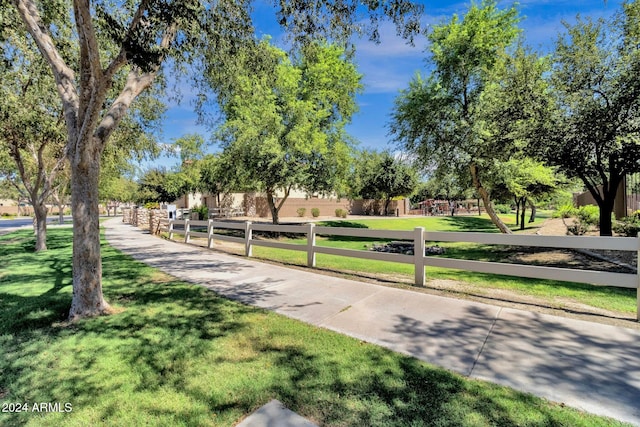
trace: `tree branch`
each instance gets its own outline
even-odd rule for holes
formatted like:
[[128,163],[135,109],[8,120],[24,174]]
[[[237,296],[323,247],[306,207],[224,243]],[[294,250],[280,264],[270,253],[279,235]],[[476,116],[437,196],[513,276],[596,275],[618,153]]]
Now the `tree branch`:
[[[116,72],[127,63],[126,50],[123,45],[117,56],[113,59],[104,72],[105,79],[111,81]],[[132,19],[124,39],[128,39],[142,21],[143,16],[149,5],[150,1],[148,0],[142,0],[139,5]]]
[[[115,129],[128,110],[135,98],[152,84],[158,72],[160,65],[158,64],[155,68],[148,72],[142,74],[140,69],[134,67],[129,73],[125,86],[120,94],[115,100],[103,118],[95,131],[94,135],[100,142],[100,153],[108,138]],[[177,25],[173,24],[167,30],[160,44],[160,48],[166,48],[172,43],[175,38],[177,30]]]
[[68,67],[59,53],[45,27],[41,19],[36,5],[33,0],[13,0],[20,16],[37,45],[39,50],[51,68],[55,78],[57,90],[62,100],[65,113],[67,128],[70,133],[75,129],[77,122],[77,115],[79,104],[79,99],[75,84],[75,75],[72,69]]
[[599,207],[603,202],[603,198],[602,196],[597,189],[597,185],[596,185],[589,180],[589,177],[581,172],[578,172],[578,176],[583,182],[587,188],[587,189],[591,194],[594,198],[594,200],[598,203]]
[[102,77],[102,71],[100,57],[100,52],[91,16],[89,0],[73,0],[73,7],[81,52],[81,65],[84,59],[87,63],[82,65],[88,66],[88,70],[81,70],[82,77],[81,85],[88,82],[83,79],[86,72],[96,80],[99,81]]

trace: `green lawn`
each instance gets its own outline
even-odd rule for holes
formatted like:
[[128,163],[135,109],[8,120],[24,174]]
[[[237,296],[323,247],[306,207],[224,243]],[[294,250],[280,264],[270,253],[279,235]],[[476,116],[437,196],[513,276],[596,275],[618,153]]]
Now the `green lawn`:
[[0,412],[0,426],[230,426],[274,397],[293,410],[318,423],[329,426],[513,426],[601,426],[622,425],[611,420],[585,414],[507,388],[469,379],[372,345],[268,312],[225,300],[200,287],[180,282],[137,262],[104,244],[104,294],[119,314],[67,324],[64,320],[70,304],[71,229],[49,229],[48,252],[33,253],[34,236],[27,230],[0,237],[0,404],[48,402],[72,405],[72,413]]
[[[587,284],[521,278],[430,267],[426,267],[427,287],[430,280],[452,280],[473,286],[473,292],[477,294],[488,295],[495,289],[507,290],[525,296],[532,296],[543,301],[551,307],[561,308],[571,303],[576,303],[610,310],[634,317],[636,312],[636,291],[631,289],[595,286]],[[419,226],[431,231],[457,231],[498,232],[487,216],[475,216],[397,218],[364,220],[328,221],[320,225],[345,226],[374,229],[409,230]],[[383,275],[384,279],[407,283],[413,281],[413,265],[366,260],[329,255],[317,254],[317,267],[349,273],[375,275]],[[436,244],[447,248],[446,257],[483,261],[500,261],[505,255],[508,248],[497,246],[466,243],[452,243],[440,242]],[[254,247],[253,254],[258,258],[302,266],[306,266],[306,253],[261,247]],[[317,245],[324,246],[365,250],[374,243],[383,243],[385,241],[334,236],[317,238]],[[506,215],[501,218],[515,230],[515,219],[513,215]],[[537,227],[549,216],[544,213],[528,228]],[[292,243],[305,244],[306,239],[287,239]]]

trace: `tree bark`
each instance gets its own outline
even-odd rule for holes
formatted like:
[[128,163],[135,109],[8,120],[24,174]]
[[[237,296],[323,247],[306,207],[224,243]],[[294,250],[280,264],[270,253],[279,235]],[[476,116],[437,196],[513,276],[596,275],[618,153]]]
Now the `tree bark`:
[[44,202],[33,203],[34,213],[34,223],[35,227],[36,243],[35,250],[36,252],[43,251],[47,250],[46,240],[47,234],[46,228],[47,218],[47,208]]
[[273,192],[269,191],[266,192],[267,197],[267,201],[272,217],[272,222],[275,226],[279,224],[279,210],[275,203]]
[[498,216],[493,207],[490,198],[489,194],[480,181],[478,168],[476,164],[472,163],[470,166],[470,169],[474,185],[478,194],[479,194],[482,199],[485,206],[485,209],[491,220],[502,233],[507,234],[512,234],[512,232],[502,221]]
[[535,221],[536,217],[536,208],[535,204],[531,201],[529,199],[529,203],[531,210],[531,214],[530,216],[529,223],[533,223]]
[[101,261],[98,198],[99,162],[83,162],[71,161],[71,183],[73,227],[73,295],[69,319],[74,320],[79,318],[107,314],[111,312],[111,308],[103,298],[101,276],[102,278],[102,265]]
[[613,200],[610,201],[606,199],[603,204],[599,205],[599,213],[600,217],[599,220],[600,236],[613,236],[612,225],[612,218],[611,218],[613,210]]
[[600,236],[613,236],[611,217],[613,210],[618,188],[624,176],[622,173],[614,173],[613,170],[610,174],[608,182],[602,186],[602,194],[599,193],[598,188],[591,184],[585,175],[579,175],[579,176],[598,205],[599,209],[599,222]]
[[275,190],[267,190],[266,192],[267,198],[267,202],[271,212],[272,216],[272,222],[275,226],[279,224],[279,213],[285,202],[289,196],[291,188],[285,189],[285,193],[283,198],[276,205],[275,200],[274,194]]

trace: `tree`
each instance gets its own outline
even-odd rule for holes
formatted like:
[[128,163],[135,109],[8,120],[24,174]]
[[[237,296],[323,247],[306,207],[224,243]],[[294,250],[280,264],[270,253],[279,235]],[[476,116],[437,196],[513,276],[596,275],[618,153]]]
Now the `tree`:
[[[355,95],[360,89],[360,76],[353,65],[344,56],[344,50],[332,45],[313,43],[303,48],[299,60],[293,63],[284,52],[270,45],[266,39],[237,56],[244,59],[229,87],[230,93],[224,94],[222,108],[227,119],[218,132],[223,144],[223,159],[229,159],[228,168],[239,169],[238,184],[265,192],[274,225],[278,223],[280,210],[294,187],[310,193],[334,192],[346,175],[349,149],[344,133],[344,126],[356,110]],[[276,198],[277,191],[283,192],[283,197]]]
[[[70,164],[72,204],[74,226],[73,249],[73,297],[69,315],[71,319],[108,313],[110,309],[102,294],[98,196],[98,186],[101,155],[112,134],[127,113],[133,101],[156,81],[166,59],[173,56],[176,65],[195,60],[194,48],[201,47],[208,51],[232,48],[238,41],[250,36],[252,32],[248,0],[205,3],[194,0],[124,2],[116,6],[108,2],[73,0],[72,17],[63,3],[51,4],[34,0],[12,0],[25,27],[49,66],[56,82],[55,86],[62,102],[67,138],[66,152]],[[277,13],[281,24],[300,40],[309,35],[323,32],[348,35],[359,25],[362,11],[370,15],[373,25],[381,16],[389,16],[406,37],[419,32],[418,15],[421,9],[404,0],[381,3],[373,0],[366,0],[360,8],[355,0],[335,2],[315,0],[311,1],[282,3]],[[75,27],[75,40],[57,38],[60,28]],[[104,42],[101,36],[109,37],[109,42]],[[5,10],[7,0],[1,0]]]
[[628,2],[623,5],[623,13],[609,21],[578,18],[574,26],[566,25],[568,34],[559,38],[555,52],[552,79],[553,92],[556,96],[557,107],[552,130],[535,147],[540,158],[560,167],[568,176],[580,178],[599,206],[600,216],[600,235],[607,236],[612,234],[611,216],[617,191],[626,174],[640,171],[640,80],[638,76],[640,72],[640,2]]
[[501,153],[493,162],[491,182],[493,197],[500,197],[501,193],[513,198],[516,208],[516,223],[524,230],[524,219],[527,203],[531,207],[532,213],[530,223],[534,221],[536,208],[535,201],[555,191],[562,180],[558,175],[557,168],[551,168],[531,157],[532,148],[548,135],[553,126],[553,118],[555,106],[550,86],[545,77],[550,71],[550,60],[546,57],[541,57],[519,44],[513,54],[504,56],[495,64],[492,79],[488,81],[480,98],[481,110],[479,114],[484,134],[490,135],[496,147],[500,147]]
[[390,126],[391,132],[396,142],[405,150],[412,153],[427,167],[446,168],[463,166],[469,171],[475,190],[483,200],[486,209],[494,224],[504,233],[511,233],[510,229],[500,220],[492,206],[490,193],[484,182],[492,176],[491,168],[496,157],[504,157],[506,150],[500,146],[492,133],[487,133],[481,116],[482,108],[481,95],[494,76],[494,69],[500,62],[519,34],[517,26],[519,19],[515,8],[499,10],[494,0],[484,0],[480,6],[473,4],[462,20],[455,15],[449,23],[435,26],[429,35],[431,56],[430,61],[435,69],[425,80],[418,74],[397,99]]
[[140,179],[135,198],[138,203],[163,202],[171,202],[183,196],[186,192],[186,186],[182,175],[178,172],[172,172],[168,171],[164,168],[154,168],[146,171]]
[[218,206],[221,204],[221,195],[236,191],[241,190],[237,183],[244,181],[233,174],[239,170],[235,166],[229,169],[229,165],[233,165],[232,159],[225,159],[222,154],[213,155],[213,153],[205,156],[201,161],[200,172],[200,186],[203,190],[208,192],[216,197]]
[[417,185],[417,174],[410,166],[386,152],[380,155],[370,171],[368,171],[362,181],[362,186],[360,193],[362,197],[372,199],[380,199],[384,201],[384,215],[388,214],[388,206],[393,198],[410,196],[415,190]]
[[472,197],[471,183],[468,180],[468,174],[463,177],[453,171],[444,171],[438,170],[430,176],[428,180],[420,185],[418,190],[412,198],[412,202],[416,203],[429,199],[442,199],[450,201],[459,200],[464,200]]
[[64,224],[64,213],[65,209],[70,203],[70,172],[68,167],[57,174],[56,182],[51,193],[50,199],[58,207],[58,221],[60,225]]
[[57,181],[57,177],[67,166],[65,156],[65,136],[61,104],[55,93],[50,90],[54,80],[46,71],[46,64],[32,44],[20,37],[20,31],[11,27],[3,31],[3,36],[10,40],[13,44],[5,42],[1,45],[3,60],[0,64],[0,72],[3,77],[0,87],[0,149],[9,154],[10,161],[3,162],[0,173],[31,205],[34,211],[34,231],[36,236],[35,251],[46,251],[47,201],[53,193],[57,192],[56,186],[64,184]]
[[535,200],[549,195],[557,189],[561,182],[555,169],[548,167],[541,163],[535,161],[528,157],[519,159],[511,159],[500,166],[499,171],[501,181],[512,196],[516,206],[516,225],[520,224],[520,229],[524,231],[525,223],[525,216],[527,203],[535,210]]

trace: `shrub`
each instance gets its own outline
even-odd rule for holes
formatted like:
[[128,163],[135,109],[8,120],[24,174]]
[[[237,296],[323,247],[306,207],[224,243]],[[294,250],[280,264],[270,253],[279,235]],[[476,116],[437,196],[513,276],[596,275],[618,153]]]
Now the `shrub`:
[[144,204],[144,208],[147,209],[159,209],[159,203],[157,202],[148,202]]
[[199,218],[203,220],[208,219],[208,207],[206,206],[196,206],[192,208],[192,212],[197,213],[199,214]]
[[592,205],[589,205],[578,208],[572,208],[573,215],[576,219],[574,224],[568,227],[568,231],[572,234],[577,235],[584,235],[590,228],[599,224],[599,207]]
[[501,214],[508,214],[511,212],[511,208],[509,205],[505,204],[500,204],[494,206],[495,211]]
[[577,209],[577,213],[576,215],[579,221],[583,223],[588,226],[594,226],[599,224],[599,207],[592,205],[581,206],[581,207]]
[[306,208],[302,207],[301,207],[296,210],[298,217],[304,217],[306,212]]
[[319,208],[312,208],[311,211],[312,216],[315,218],[319,217],[320,213],[320,212]]
[[571,204],[566,204],[561,206],[553,213],[553,217],[556,218],[569,218],[577,215],[577,209]]
[[574,224],[570,225],[567,226],[567,230],[570,234],[578,236],[583,235],[590,229],[584,224],[577,220]]
[[346,218],[348,214],[348,211],[344,209],[339,208],[335,210],[335,216],[338,217],[342,218]]
[[625,217],[620,220],[613,223],[613,231],[621,235],[628,237],[637,237],[640,229],[640,216],[636,210],[631,216]]

